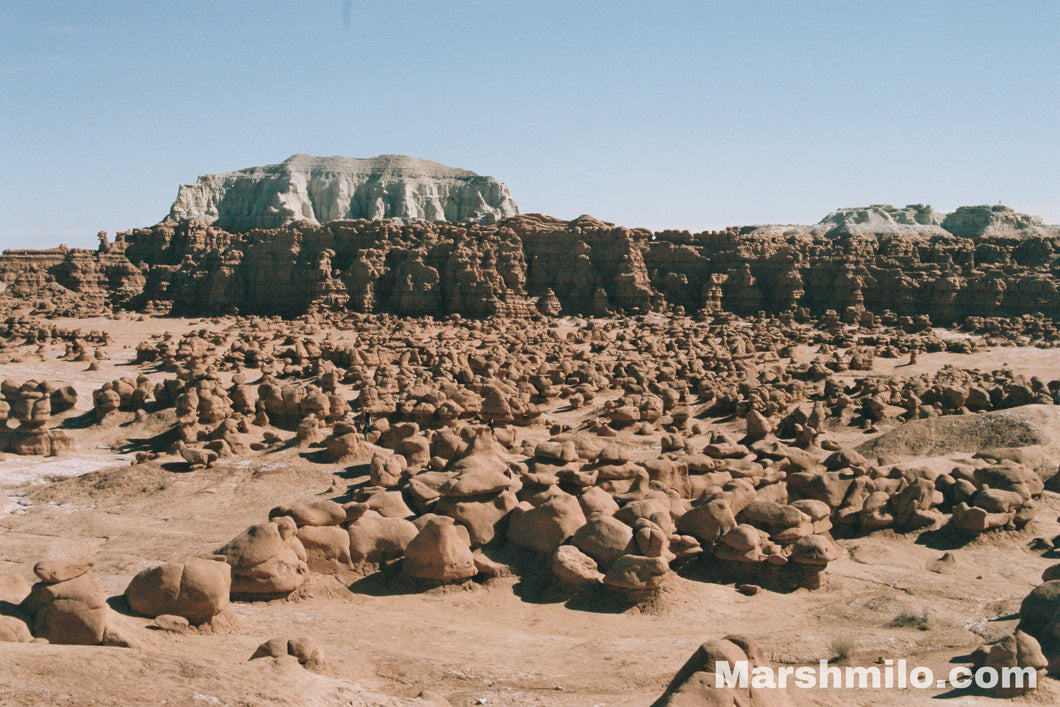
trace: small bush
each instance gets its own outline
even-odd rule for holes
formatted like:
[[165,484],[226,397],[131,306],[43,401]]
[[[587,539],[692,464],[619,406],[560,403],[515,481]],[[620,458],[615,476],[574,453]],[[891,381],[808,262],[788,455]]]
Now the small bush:
[[894,619],[890,624],[892,627],[905,628],[916,628],[922,631],[929,631],[933,626],[933,620],[927,608],[926,607],[919,613],[914,610],[905,610]]
[[853,654],[857,644],[857,640],[852,634],[843,634],[833,638],[828,646],[834,655],[833,662],[847,662]]

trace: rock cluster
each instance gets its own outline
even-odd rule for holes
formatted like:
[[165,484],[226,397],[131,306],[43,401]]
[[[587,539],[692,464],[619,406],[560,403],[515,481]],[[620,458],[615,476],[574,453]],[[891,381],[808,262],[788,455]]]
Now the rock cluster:
[[[77,392],[70,386],[58,386],[47,382],[27,381],[21,384],[9,379],[0,384],[0,450],[22,455],[33,455],[50,456],[58,454],[74,446],[72,438],[62,429],[45,429],[53,414],[67,411],[76,404]],[[7,422],[12,419],[18,422],[18,427],[13,429],[7,426]]]
[[[274,509],[269,523],[254,526],[220,551],[233,566],[233,592],[252,596],[297,591],[310,572],[369,572],[402,558],[406,576],[427,582],[452,582],[497,572],[484,551],[516,547],[536,553],[561,585],[573,588],[602,584],[630,594],[658,590],[671,570],[696,557],[719,567],[734,581],[779,587],[819,587],[840,552],[830,538],[891,528],[907,533],[947,524],[967,534],[1024,526],[1033,518],[1044,479],[1056,470],[1030,446],[1044,440],[1027,437],[1026,412],[1007,413],[993,422],[998,410],[1035,410],[1052,404],[1060,383],[1024,379],[1006,372],[944,368],[929,376],[879,378],[872,375],[874,360],[922,351],[973,351],[974,338],[945,343],[929,330],[907,331],[898,322],[845,325],[826,317],[819,328],[805,328],[792,318],[753,320],[749,326],[721,317],[706,321],[640,318],[602,323],[583,320],[562,337],[542,321],[499,332],[478,321],[358,319],[358,346],[326,338],[311,319],[293,327],[262,320],[141,343],[136,356],[176,375],[149,386],[145,378],[114,381],[95,393],[100,421],[125,407],[155,412],[173,407],[179,440],[173,449],[194,469],[281,443],[320,448],[326,461],[367,465],[368,484],[355,487],[345,508],[333,502]],[[839,426],[895,428],[857,451],[834,443],[828,431]],[[658,441],[658,453],[635,452],[614,440],[620,430]],[[561,425],[553,412],[560,407],[594,409],[578,431]],[[712,430],[707,416],[743,418],[744,435]],[[959,449],[964,429],[979,431],[962,457],[942,456]],[[817,346],[814,358],[789,359],[794,346]],[[941,443],[945,450],[916,447],[924,439]],[[932,460],[902,463],[903,455]]]

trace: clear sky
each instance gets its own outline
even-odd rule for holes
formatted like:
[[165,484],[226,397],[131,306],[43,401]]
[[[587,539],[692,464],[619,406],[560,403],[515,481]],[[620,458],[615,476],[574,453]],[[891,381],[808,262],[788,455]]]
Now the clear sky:
[[447,2],[337,0],[120,2],[0,1],[0,247],[95,246],[95,233],[150,225],[164,218],[180,186],[200,175],[281,161],[294,153],[364,157],[397,152],[491,175],[507,183],[522,211],[572,218],[584,213],[623,225],[700,230],[740,224],[816,222],[835,207],[926,202],[945,211],[964,204],[1003,203],[1060,224],[1060,2],[816,2],[671,2],[490,0]]

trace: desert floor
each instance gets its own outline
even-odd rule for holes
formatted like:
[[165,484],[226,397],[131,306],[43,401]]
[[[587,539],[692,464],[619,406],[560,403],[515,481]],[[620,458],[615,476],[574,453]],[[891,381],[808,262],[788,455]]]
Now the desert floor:
[[[111,379],[140,372],[132,363],[135,345],[153,334],[221,326],[205,320],[120,318],[56,322],[61,326],[109,330],[114,337],[99,371],[86,371],[86,364],[57,360],[63,349],[55,345],[42,356],[0,365],[0,378],[48,380],[78,389],[79,405],[66,415],[78,447],[57,458],[25,458],[8,454],[0,465],[0,572],[32,579],[32,566],[43,557],[95,556],[95,575],[111,599],[115,620],[138,629],[144,649],[4,644],[0,652],[0,704],[379,704],[431,690],[457,705],[646,705],[658,697],[679,666],[705,640],[739,632],[760,640],[776,665],[805,665],[831,656],[834,639],[855,638],[854,665],[871,665],[879,658],[903,658],[943,674],[982,643],[1012,633],[1021,601],[1057,557],[1031,548],[1032,539],[1060,535],[1060,495],[1046,490],[1037,518],[1022,532],[994,532],[963,543],[936,533],[897,534],[889,530],[839,542],[844,556],[829,565],[823,589],[745,596],[693,567],[670,577],[654,600],[632,607],[594,596],[559,601],[533,573],[414,593],[389,570],[366,578],[314,575],[305,589],[285,600],[234,603],[235,625],[231,632],[175,634],[148,629],[151,620],[127,614],[120,597],[133,574],[151,565],[209,554],[278,505],[320,498],[345,498],[332,486],[366,483],[367,469],[323,462],[316,449],[292,447],[260,452],[189,473],[172,455],[138,465],[129,464],[136,441],[150,438],[174,421],[162,414],[116,428],[96,428],[77,422],[91,410],[91,391]],[[967,355],[922,353],[916,365],[900,368],[902,376],[952,365],[989,369],[1003,366],[1047,380],[1060,377],[1060,350],[1012,347]],[[810,705],[1002,704],[990,697],[911,688],[904,690],[788,690],[794,702]],[[317,674],[286,663],[247,660],[260,642],[277,635],[308,635],[322,647],[328,660]],[[1060,685],[1049,678],[1036,693],[1015,701],[1034,704],[1060,703]],[[902,613],[928,611],[929,630],[890,625]],[[624,440],[645,455],[659,450],[658,436]],[[947,550],[957,559],[949,574],[926,569]],[[875,374],[889,376],[908,360],[877,360]],[[856,444],[870,436],[852,427],[835,435]],[[545,439],[547,430],[529,430],[528,439]]]

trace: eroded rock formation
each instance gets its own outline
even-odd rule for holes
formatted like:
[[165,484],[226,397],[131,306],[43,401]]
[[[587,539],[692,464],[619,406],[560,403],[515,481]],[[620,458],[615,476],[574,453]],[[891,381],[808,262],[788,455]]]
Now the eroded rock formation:
[[520,213],[505,184],[490,177],[428,161],[399,155],[384,155],[367,159],[356,159],[298,154],[279,164],[249,168],[227,173],[200,176],[196,184],[181,186],[168,216],[169,221],[196,220],[231,230],[278,227],[295,221],[322,223],[348,218],[422,220],[434,222],[491,222]]
[[863,315],[927,316],[935,325],[960,321],[969,316],[1060,315],[1060,296],[1053,273],[1060,253],[1060,230],[1003,207],[965,207],[944,218],[927,207],[874,207],[836,211],[816,226],[734,228],[718,232],[652,231],[620,227],[585,216],[569,221],[527,214],[488,225],[339,219],[323,225],[304,222],[237,233],[195,221],[168,222],[120,234],[112,244],[102,237],[99,251],[63,248],[44,251],[7,251],[0,259],[0,309],[25,313],[88,315],[115,308],[186,315],[235,313],[293,316],[316,310],[395,313],[404,316],[461,314],[470,317],[575,314],[632,314],[678,308],[687,313],[729,311],[740,315],[805,310],[818,315],[834,309],[844,319]]

